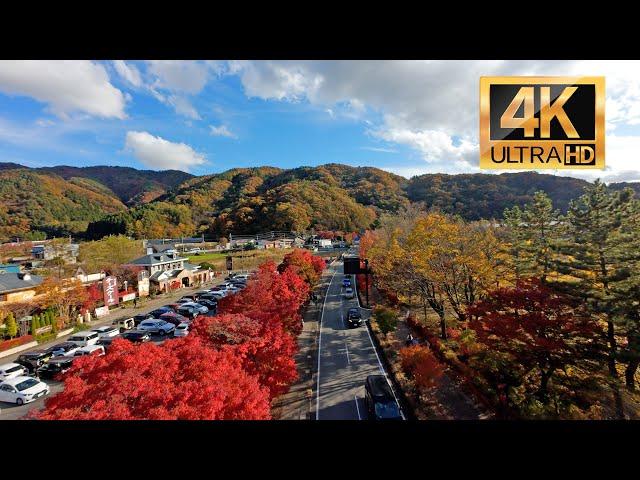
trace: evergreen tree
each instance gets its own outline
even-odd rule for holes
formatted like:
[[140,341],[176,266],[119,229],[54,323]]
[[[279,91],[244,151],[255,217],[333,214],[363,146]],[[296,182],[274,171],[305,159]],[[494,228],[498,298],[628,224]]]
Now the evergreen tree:
[[38,328],[40,328],[39,320],[39,316],[40,315],[36,314],[32,316],[31,327],[31,333],[32,335],[36,335]]
[[6,332],[10,339],[14,338],[17,335],[18,331],[18,327],[15,319],[13,313],[10,312],[7,317],[6,322]]

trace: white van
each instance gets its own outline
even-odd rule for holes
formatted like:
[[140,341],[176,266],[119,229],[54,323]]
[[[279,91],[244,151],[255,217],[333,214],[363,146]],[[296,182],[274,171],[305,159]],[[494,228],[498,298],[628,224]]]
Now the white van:
[[100,356],[105,355],[105,350],[104,346],[100,345],[91,345],[89,346],[83,347],[79,349],[75,352],[73,356],[76,357],[87,355],[95,355]]
[[81,346],[79,347],[84,347],[96,344],[99,338],[99,333],[94,331],[81,331],[72,335],[67,341],[75,344]]

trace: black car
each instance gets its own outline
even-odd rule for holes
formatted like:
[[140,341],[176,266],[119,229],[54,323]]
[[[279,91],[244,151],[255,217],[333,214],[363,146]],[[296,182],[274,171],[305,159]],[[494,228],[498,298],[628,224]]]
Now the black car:
[[15,362],[27,368],[29,373],[33,373],[41,366],[49,360],[53,355],[52,353],[44,350],[38,350],[30,352],[20,355]]
[[101,337],[96,343],[96,345],[100,345],[104,347],[105,351],[106,352],[111,345],[114,339],[119,337]]
[[149,319],[154,318],[150,313],[145,313],[147,314],[138,314],[133,317],[135,326],[137,327],[142,321]]
[[363,321],[362,316],[358,308],[350,308],[347,313],[347,325],[350,327],[355,327],[359,326],[363,324]]
[[365,386],[365,403],[367,408],[369,419],[376,420],[403,420],[400,409],[386,378],[384,375],[371,375],[366,377]]
[[52,357],[49,361],[37,369],[37,376],[41,378],[54,379],[58,374],[64,373],[70,369],[73,363],[75,357],[58,356]]
[[140,343],[150,341],[151,338],[149,332],[135,330],[131,330],[121,334],[121,337],[132,342],[136,343]]
[[196,309],[192,307],[187,306],[185,307],[180,307],[177,311],[178,314],[183,316],[191,320],[195,319],[199,314],[199,313]]
[[201,305],[205,306],[209,309],[209,313],[216,313],[217,309],[217,302],[206,299],[199,299],[198,302]]
[[159,319],[161,315],[162,315],[166,313],[173,312],[173,309],[170,307],[161,307],[157,309],[150,312],[149,311],[149,315],[153,318]]
[[53,357],[54,356],[60,356],[64,355],[73,349],[78,348],[78,345],[72,342],[62,342],[46,349],[45,352],[51,353]]

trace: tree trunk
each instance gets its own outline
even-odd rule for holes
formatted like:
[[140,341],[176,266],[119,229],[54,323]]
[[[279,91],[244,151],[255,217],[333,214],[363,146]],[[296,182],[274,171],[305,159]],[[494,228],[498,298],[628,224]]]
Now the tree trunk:
[[548,383],[552,375],[554,370],[552,369],[546,372],[541,369],[541,380],[540,384],[539,395],[541,400],[546,401],[548,393]]
[[442,313],[438,312],[438,313],[440,317],[441,337],[443,340],[447,340],[445,314],[443,310]]
[[616,366],[616,361],[617,345],[615,337],[615,332],[614,325],[612,321],[607,321],[607,338],[609,345],[608,366],[609,372],[614,378],[618,377]]
[[640,363],[640,358],[633,358],[629,363],[625,371],[625,379],[627,388],[631,391],[635,391],[635,374]]

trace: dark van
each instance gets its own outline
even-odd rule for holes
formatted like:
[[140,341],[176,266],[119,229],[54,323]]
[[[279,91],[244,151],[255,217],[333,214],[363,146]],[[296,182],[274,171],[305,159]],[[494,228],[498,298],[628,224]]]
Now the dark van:
[[366,377],[365,386],[365,403],[367,408],[369,419],[376,420],[401,420],[403,419],[398,405],[391,389],[384,375],[371,375]]

